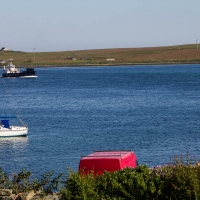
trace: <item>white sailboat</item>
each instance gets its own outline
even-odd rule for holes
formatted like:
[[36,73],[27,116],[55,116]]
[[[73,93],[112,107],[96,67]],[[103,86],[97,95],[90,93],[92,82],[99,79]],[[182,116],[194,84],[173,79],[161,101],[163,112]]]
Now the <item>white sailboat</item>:
[[[26,136],[28,132],[28,127],[25,126],[25,125],[19,116],[0,116],[1,121],[0,122],[0,137],[11,137],[22,136]],[[12,118],[16,118],[19,119],[20,122],[21,120],[22,126],[11,126],[9,122],[10,118],[11,120]]]
[[[17,116],[0,116],[0,137],[11,137],[22,136],[26,136],[28,132],[28,128],[25,124],[22,119],[19,115],[15,115]],[[4,87],[6,91],[10,97],[11,104],[9,104],[14,106],[13,98],[12,100],[11,96],[11,93],[10,93],[6,84],[4,80],[2,79],[1,78]],[[11,109],[14,110],[17,114],[16,110],[17,111],[16,109]],[[10,123],[10,120],[12,122]],[[21,124],[18,123],[21,122]],[[14,124],[15,122],[15,126]]]

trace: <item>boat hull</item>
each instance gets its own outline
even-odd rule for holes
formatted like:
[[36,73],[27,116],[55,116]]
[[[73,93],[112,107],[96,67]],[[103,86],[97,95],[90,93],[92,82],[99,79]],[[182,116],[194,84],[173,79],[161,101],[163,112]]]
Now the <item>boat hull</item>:
[[0,137],[11,137],[22,136],[26,136],[28,131],[28,128],[23,127],[19,127],[15,126],[17,127],[5,128],[1,128],[0,131]]
[[26,70],[21,72],[20,71],[18,72],[13,72],[11,73],[7,71],[2,73],[2,76],[0,77],[5,78],[10,78],[14,77],[21,78],[37,78],[36,74],[35,76],[36,73],[34,69],[35,68],[26,68]]
[[1,77],[4,78],[9,78],[16,77],[20,77],[21,75],[21,73],[3,73]]
[[30,75],[32,76],[21,76],[18,78],[37,78],[39,76],[34,76]]

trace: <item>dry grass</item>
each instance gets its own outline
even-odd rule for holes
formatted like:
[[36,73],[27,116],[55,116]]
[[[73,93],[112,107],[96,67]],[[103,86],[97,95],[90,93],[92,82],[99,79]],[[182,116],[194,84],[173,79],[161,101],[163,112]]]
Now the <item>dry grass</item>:
[[[147,64],[151,63],[155,64],[164,63],[200,63],[200,50],[197,50],[197,46],[194,44],[190,45],[171,46],[163,47],[141,48],[129,48],[107,49],[86,50],[78,51],[73,51],[51,52],[36,52],[34,61],[34,53],[20,52],[16,51],[4,52],[0,52],[0,60],[8,60],[11,58],[13,59],[16,66],[25,66],[27,67],[32,66],[36,67],[45,66],[64,66],[99,65],[107,65],[138,64]],[[107,62],[106,59],[109,58],[114,58],[116,62]],[[73,57],[77,60],[72,60]]]

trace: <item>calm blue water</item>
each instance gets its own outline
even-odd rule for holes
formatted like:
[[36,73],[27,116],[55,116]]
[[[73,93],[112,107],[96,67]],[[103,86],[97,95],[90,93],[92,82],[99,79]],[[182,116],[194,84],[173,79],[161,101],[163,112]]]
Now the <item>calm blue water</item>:
[[37,79],[25,79],[13,78],[0,80],[0,85],[6,84],[12,96],[11,100],[2,85],[0,99],[0,115],[14,115],[15,111],[21,114],[29,127],[28,138],[0,138],[0,166],[7,172],[19,172],[23,167],[37,174],[41,175],[45,172],[52,170],[65,173],[67,166],[77,172],[80,157],[91,153],[95,150],[133,150],[138,158],[139,164],[146,164],[150,166],[167,164],[174,155],[185,155],[187,152],[198,159],[200,158],[200,139],[199,135],[200,119],[200,65],[172,65],[168,66],[133,66],[111,67],[44,68],[36,69],[38,77]]

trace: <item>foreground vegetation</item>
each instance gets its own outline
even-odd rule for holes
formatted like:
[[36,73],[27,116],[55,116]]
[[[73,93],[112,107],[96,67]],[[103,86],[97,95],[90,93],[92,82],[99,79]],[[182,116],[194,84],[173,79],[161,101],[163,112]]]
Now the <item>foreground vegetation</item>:
[[133,169],[127,168],[123,170],[112,173],[105,172],[102,176],[98,176],[94,177],[93,174],[85,176],[80,173],[75,173],[69,170],[68,175],[60,174],[54,177],[52,172],[47,173],[42,176],[40,180],[34,179],[30,180],[31,173],[23,169],[20,173],[12,175],[7,175],[1,168],[0,173],[0,189],[12,189],[16,195],[21,192],[33,190],[37,192],[40,191],[40,195],[44,197],[46,194],[51,194],[55,191],[58,191],[60,199],[78,200],[76,199],[85,200],[102,200],[100,199],[111,200],[115,199],[117,200],[128,199],[132,200],[137,199],[145,200],[150,199],[158,200],[171,199],[175,200],[178,199],[196,200],[200,199],[200,166],[197,162],[193,162],[186,157],[186,160],[175,158],[174,163],[172,164],[150,168],[144,165]]
[[[135,48],[102,49],[92,50],[73,51],[51,52],[33,52],[9,51],[0,51],[0,60],[5,60],[7,61],[12,58],[16,66],[23,67],[27,67],[31,66],[38,67],[44,66],[48,67],[55,66],[80,66],[103,65],[122,65],[145,64],[161,64],[184,63],[200,63],[200,50],[198,50],[196,44],[192,44],[188,45],[171,46],[161,47]],[[111,61],[107,61],[107,59],[114,59]]]

